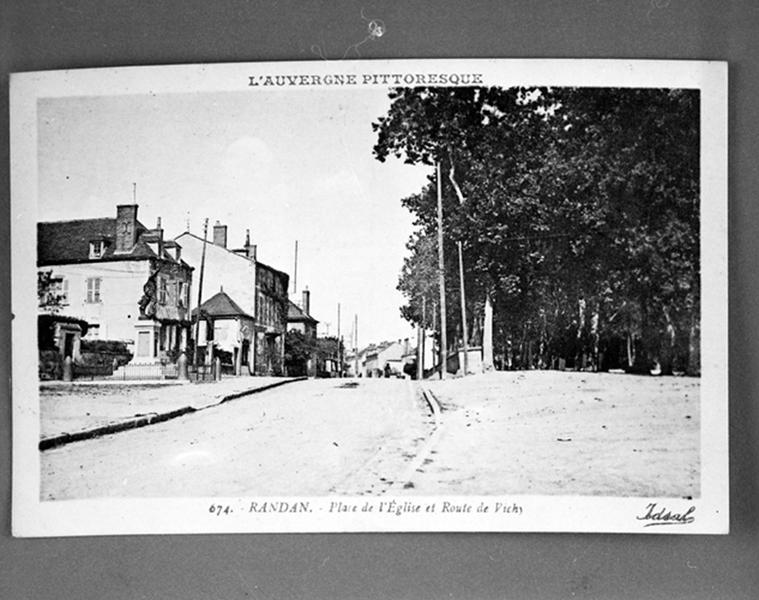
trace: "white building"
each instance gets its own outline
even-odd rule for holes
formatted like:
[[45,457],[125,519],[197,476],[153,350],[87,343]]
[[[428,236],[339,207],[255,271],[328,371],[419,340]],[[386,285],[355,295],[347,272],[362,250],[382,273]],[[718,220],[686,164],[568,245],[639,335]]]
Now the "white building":
[[[208,358],[213,354],[213,349],[229,354],[236,373],[247,373],[261,375],[281,375],[284,367],[284,341],[287,324],[289,276],[257,260],[256,246],[251,244],[248,232],[243,249],[231,249],[227,248],[227,226],[217,222],[213,229],[212,240],[207,241],[187,231],[175,239],[183,249],[183,258],[196,269],[196,287],[193,291],[192,305],[197,306],[199,290],[201,307],[214,298],[207,308],[214,309],[204,317],[201,309],[201,323],[214,324],[214,332],[205,324],[201,325],[198,337],[198,346],[204,348]],[[226,312],[231,305],[236,308],[228,314],[214,314],[223,306]],[[199,289],[201,264],[203,264],[202,290]],[[215,331],[217,327],[221,328],[218,337]]]
[[[49,293],[59,298],[56,313],[85,320],[88,324],[86,339],[97,338],[124,342],[134,355],[134,361],[147,363],[174,359],[186,344],[190,322],[189,302],[192,274],[192,269],[181,257],[181,247],[173,241],[164,241],[160,221],[155,229],[149,229],[137,220],[138,205],[119,205],[116,217],[39,223],[37,228],[38,270],[51,273],[52,286]],[[48,310],[45,299],[41,298],[40,311]]]

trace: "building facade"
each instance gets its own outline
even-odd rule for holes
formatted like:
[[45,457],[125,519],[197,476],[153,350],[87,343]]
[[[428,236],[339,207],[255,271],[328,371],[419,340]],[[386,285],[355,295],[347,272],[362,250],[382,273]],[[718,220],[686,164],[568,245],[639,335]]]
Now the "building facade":
[[407,362],[413,358],[414,354],[408,339],[393,341],[385,341],[378,344],[372,344],[359,352],[359,376],[368,377],[402,376]]
[[[298,376],[316,376],[318,368],[317,351],[317,329],[318,321],[310,315],[310,291],[306,289],[302,293],[302,302],[300,306],[291,300],[288,301],[287,330],[291,345],[302,344],[299,352],[297,348],[291,349],[291,354],[287,363],[288,374]],[[297,339],[302,337],[302,343]]]
[[221,360],[223,366],[236,375],[253,374],[253,362],[251,354],[254,343],[255,319],[245,311],[221,289],[218,293],[212,296],[193,311],[193,319],[199,316],[197,339],[204,340],[205,344],[198,348],[198,355],[206,365],[214,358],[214,351]]
[[[192,280],[192,267],[182,259],[180,244],[164,240],[160,220],[155,229],[148,229],[137,219],[138,205],[118,205],[116,217],[37,223],[38,272],[50,278],[49,292],[56,298],[54,311],[59,314],[81,319],[88,323],[86,339],[104,339],[124,342],[138,364],[173,361],[185,347],[188,339],[190,323],[189,299]],[[43,293],[40,297],[40,312],[52,310]]]
[[285,335],[287,330],[288,299],[287,292],[289,284],[289,276],[284,273],[266,265],[256,262],[256,315],[255,330],[256,340],[255,347],[256,373],[280,375],[284,373]]
[[[204,349],[204,360],[211,360],[215,352],[233,355],[236,373],[260,375],[279,375],[283,374],[284,350],[284,339],[287,323],[287,291],[289,283],[289,275],[257,260],[256,246],[251,244],[248,232],[243,248],[233,249],[227,248],[227,226],[218,222],[213,226],[212,239],[206,242],[200,237],[186,231],[174,240],[183,248],[184,259],[196,269],[196,286],[193,290],[193,306],[197,306],[200,292],[201,316],[197,344]],[[230,323],[228,319],[216,319],[212,330],[203,313],[203,304],[221,292],[238,308],[240,313],[237,325]],[[233,328],[223,334],[216,327]],[[202,290],[199,274],[203,262]]]
[[301,333],[309,340],[315,340],[317,336],[317,328],[319,321],[310,315],[310,291],[306,289],[302,293],[302,302],[300,306],[290,300],[288,303],[287,326],[287,331],[297,331]]

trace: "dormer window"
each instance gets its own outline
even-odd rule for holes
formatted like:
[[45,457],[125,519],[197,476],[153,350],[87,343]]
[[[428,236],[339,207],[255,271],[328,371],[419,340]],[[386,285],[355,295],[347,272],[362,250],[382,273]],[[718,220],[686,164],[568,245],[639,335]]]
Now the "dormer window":
[[104,248],[104,244],[103,240],[94,240],[89,242],[89,259],[97,259],[103,257]]

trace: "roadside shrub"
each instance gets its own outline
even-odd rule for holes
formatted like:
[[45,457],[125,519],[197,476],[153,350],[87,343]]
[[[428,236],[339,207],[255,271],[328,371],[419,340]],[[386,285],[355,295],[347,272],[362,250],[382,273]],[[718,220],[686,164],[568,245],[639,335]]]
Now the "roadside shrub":
[[38,375],[40,380],[55,380],[62,379],[62,358],[59,351],[55,350],[39,350],[38,365]]
[[81,339],[81,352],[95,353],[128,354],[128,351],[124,342],[113,340],[91,339]]
[[90,340],[82,339],[80,347],[80,357],[79,364],[86,366],[100,366],[113,365],[115,359],[119,367],[129,363],[134,356],[127,348],[124,342],[116,340]]

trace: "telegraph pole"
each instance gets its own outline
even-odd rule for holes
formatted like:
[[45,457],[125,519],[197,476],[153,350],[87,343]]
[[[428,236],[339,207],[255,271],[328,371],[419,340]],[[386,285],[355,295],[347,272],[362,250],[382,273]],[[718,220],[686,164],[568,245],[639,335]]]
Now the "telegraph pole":
[[298,242],[299,241],[295,240],[294,261],[294,265],[293,288],[293,295],[297,294],[297,277],[298,255]]
[[417,350],[417,379],[421,381],[424,377],[424,364],[425,348],[426,326],[426,296],[422,296],[422,318],[420,326],[419,326]]
[[204,267],[206,251],[208,224],[208,218],[206,218],[204,222],[203,244],[202,249],[200,272],[199,278],[198,291],[197,311],[195,327],[195,338],[194,353],[193,366],[197,368],[198,364],[199,354],[198,348],[199,344],[200,307],[202,302],[202,292],[204,272]]
[[446,379],[447,363],[446,304],[445,289],[444,260],[442,218],[442,197],[441,170],[439,161],[436,166],[437,194],[437,217],[438,239],[438,259],[439,281],[440,303],[440,317],[441,323],[440,338],[441,342],[440,347],[440,379]]
[[341,336],[340,332],[341,320],[341,306],[339,302],[337,305],[337,351],[338,373],[338,377],[342,377],[342,371],[341,348]]
[[358,368],[359,364],[358,359],[358,316],[356,313],[354,316],[354,373],[357,378],[358,376]]

